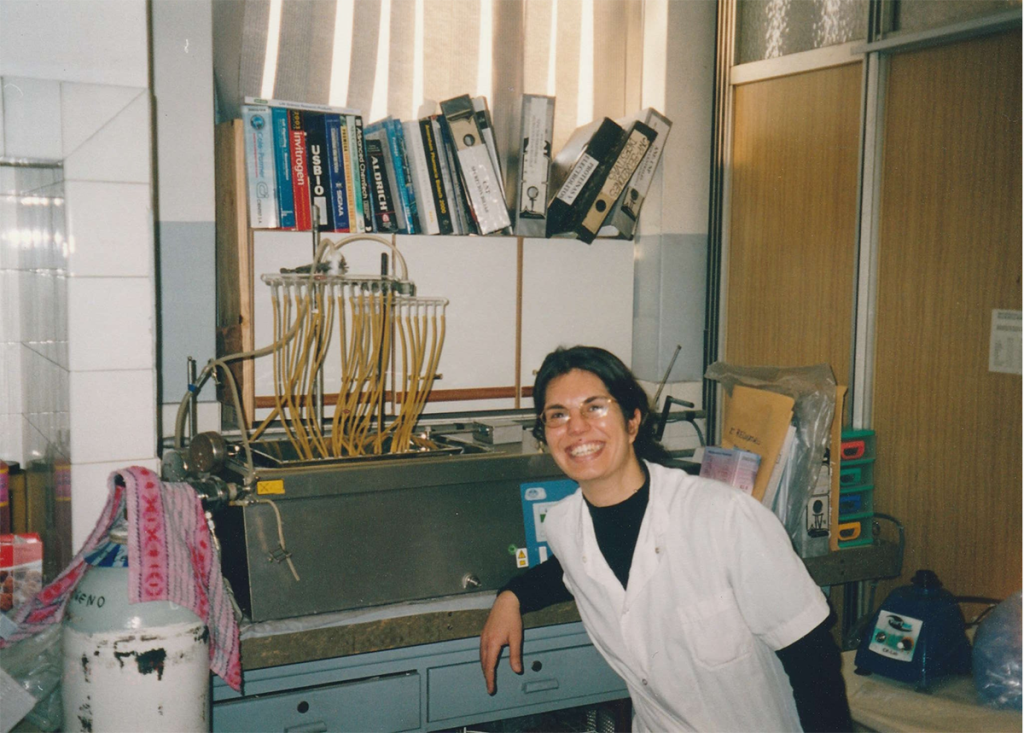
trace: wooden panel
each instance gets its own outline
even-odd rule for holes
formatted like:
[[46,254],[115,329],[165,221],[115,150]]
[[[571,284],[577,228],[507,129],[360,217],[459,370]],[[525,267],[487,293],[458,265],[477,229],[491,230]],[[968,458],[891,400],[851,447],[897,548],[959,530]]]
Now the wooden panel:
[[[248,226],[248,218],[242,120],[233,120],[215,126],[216,242],[217,292],[217,357],[252,350],[252,283],[251,278],[252,242]],[[253,394],[253,360],[233,361],[230,366],[239,386],[242,409],[248,423],[254,415]],[[226,405],[232,405],[232,397],[219,385],[217,398]]]
[[988,372],[988,344],[992,309],[1021,309],[1021,37],[1019,31],[892,58],[887,94],[880,230],[876,352],[873,425],[878,441],[875,499],[877,509],[897,516],[908,528],[904,582],[917,568],[932,568],[954,593],[1004,597],[1021,588],[1021,376]]
[[725,360],[735,364],[783,366],[830,363],[840,384],[849,380],[854,283],[861,74],[860,63],[742,85],[735,90],[733,155],[730,212]]

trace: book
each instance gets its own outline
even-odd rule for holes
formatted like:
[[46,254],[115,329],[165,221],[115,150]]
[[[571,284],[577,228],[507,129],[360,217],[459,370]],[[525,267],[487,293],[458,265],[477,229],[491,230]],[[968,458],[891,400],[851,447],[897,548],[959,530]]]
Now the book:
[[276,190],[278,202],[279,227],[283,229],[294,229],[296,225],[290,153],[289,127],[287,110],[280,107],[271,107],[272,118],[276,183]]
[[362,205],[361,210],[363,218],[362,231],[369,232],[375,231],[373,210],[370,196],[371,190],[365,153],[365,147],[363,131],[363,121],[361,116],[357,114],[353,116],[356,153],[358,168],[353,170],[353,177],[358,176]]
[[359,111],[354,109],[329,105],[283,100],[269,99],[248,96],[244,97],[244,104],[260,105],[267,106],[274,108],[282,108],[306,111],[343,114],[359,114]]
[[302,111],[302,125],[305,136],[307,160],[307,177],[309,185],[311,212],[320,231],[335,231],[334,211],[331,201],[332,196],[328,165],[325,114],[321,112]]
[[324,115],[327,149],[327,166],[330,185],[328,194],[329,204],[332,210],[334,231],[341,232],[351,232],[352,209],[350,208],[346,175],[344,151],[342,137],[342,116],[330,113]]
[[342,119],[344,125],[343,130],[343,143],[345,147],[345,176],[349,187],[348,194],[351,215],[350,230],[354,233],[360,233],[365,231],[365,217],[363,211],[362,183],[358,168],[358,151],[356,146],[360,144],[356,132],[356,114],[347,114]]
[[396,185],[406,224],[405,234],[416,234],[420,232],[420,227],[418,221],[417,205],[408,158],[402,125],[399,120],[389,117],[386,121],[386,127],[396,179]]
[[432,184],[418,120],[402,122],[406,143],[406,149],[417,206],[418,222],[421,228],[421,233],[428,234],[440,234],[438,212],[432,190]]
[[619,196],[632,176],[656,135],[654,131],[642,122],[636,121],[626,129],[624,139],[617,152],[597,195],[576,231],[577,236],[588,244],[592,242]]
[[552,176],[556,192],[548,206],[546,233],[549,237],[568,234],[574,236],[579,225],[595,200],[624,140],[624,129],[610,118],[606,118],[578,129],[552,162]]
[[349,213],[348,232],[358,233],[359,229],[357,221],[359,215],[356,204],[357,198],[355,186],[354,167],[352,160],[352,138],[348,115],[338,115],[338,121],[339,144],[341,151],[341,158],[343,165],[341,173],[345,186],[345,202]]
[[761,458],[755,453],[736,448],[730,449],[714,446],[707,446],[704,451],[699,476],[717,480],[739,489],[748,494],[752,493]]
[[661,159],[672,125],[669,119],[653,108],[647,108],[639,113],[639,119],[656,132],[656,136],[627,185],[613,207],[597,235],[628,239],[633,239],[641,209]]
[[421,138],[421,142],[431,186],[430,192],[437,215],[439,234],[452,234],[454,229],[447,188],[442,172],[443,151],[439,150],[438,143],[435,134],[433,121],[429,117],[418,120],[418,125]]
[[296,229],[302,231],[309,231],[312,227],[309,184],[307,176],[306,140],[301,110],[289,109],[288,113],[291,150],[292,179],[296,221]]
[[[396,230],[388,229],[384,231],[390,232],[407,233],[408,229],[405,217],[405,210],[401,202],[401,194],[400,187],[397,181],[396,172],[386,121],[382,120],[367,125],[364,130],[364,141],[367,145],[370,140],[376,140],[379,144],[380,163],[383,167],[383,177],[386,182],[391,210],[390,217],[397,226]],[[375,218],[375,223],[380,224],[380,218]],[[369,146],[367,150],[369,155]]]
[[491,154],[478,124],[472,99],[467,94],[440,102],[442,113],[450,129],[460,176],[473,217],[480,234],[489,234],[510,227],[511,223],[502,193],[499,173],[495,169]]
[[792,397],[769,391],[735,384],[731,394],[725,393],[721,446],[727,448],[737,447],[754,452],[762,457],[752,496],[755,500],[762,501],[766,491],[771,472],[777,461],[793,416],[794,401]]
[[451,131],[443,115],[436,115],[431,119],[435,130],[435,136],[438,141],[439,151],[443,153],[440,157],[443,173],[449,192],[449,198],[453,219],[454,233],[463,235],[477,233],[476,226],[469,209],[458,168],[458,164],[455,157],[454,143],[451,138]]
[[555,99],[549,96],[523,94],[520,99],[518,142],[518,154],[511,155],[506,176],[506,192],[513,215],[513,231],[517,236],[544,237],[546,232],[546,217],[548,198],[548,185],[551,165]]
[[400,228],[386,163],[386,151],[384,143],[375,135],[370,135],[364,139],[367,163],[372,191],[372,201],[374,220],[374,230],[379,233],[397,233]]
[[265,105],[243,105],[242,114],[244,134],[247,189],[249,209],[249,220],[251,228],[275,228],[279,225],[276,175],[274,165],[275,159],[272,120],[270,107]]

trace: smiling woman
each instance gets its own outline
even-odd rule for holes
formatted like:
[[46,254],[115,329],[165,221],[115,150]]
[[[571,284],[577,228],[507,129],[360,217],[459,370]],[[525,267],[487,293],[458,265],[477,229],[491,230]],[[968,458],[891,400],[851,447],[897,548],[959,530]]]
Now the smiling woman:
[[829,634],[829,605],[794,552],[783,526],[771,512],[738,489],[657,464],[663,451],[654,440],[647,396],[627,367],[614,355],[599,348],[579,346],[550,353],[544,360],[534,386],[537,438],[546,443],[559,467],[580,485],[580,491],[549,508],[544,527],[553,556],[507,584],[499,593],[481,635],[480,657],[487,690],[494,694],[496,665],[502,648],[507,644],[512,670],[522,673],[522,613],[574,598],[586,630],[608,663],[626,681],[634,707],[633,730],[850,730],[851,724],[842,679],[839,651]]

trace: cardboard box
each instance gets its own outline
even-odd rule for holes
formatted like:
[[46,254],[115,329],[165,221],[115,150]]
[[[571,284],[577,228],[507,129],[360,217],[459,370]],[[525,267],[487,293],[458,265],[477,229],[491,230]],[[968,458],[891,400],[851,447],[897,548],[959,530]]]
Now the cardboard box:
[[0,534],[0,611],[9,615],[33,598],[43,588],[43,543],[38,534]]

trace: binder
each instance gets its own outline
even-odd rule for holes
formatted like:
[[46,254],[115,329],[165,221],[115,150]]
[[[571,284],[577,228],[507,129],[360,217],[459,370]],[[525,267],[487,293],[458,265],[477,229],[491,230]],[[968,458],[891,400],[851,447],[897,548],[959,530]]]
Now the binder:
[[640,112],[639,119],[656,132],[656,136],[642,160],[597,235],[628,239],[633,239],[642,206],[649,190],[661,159],[672,125],[669,119],[653,108],[648,108]]
[[521,97],[520,106],[518,140],[518,155],[513,156],[509,166],[506,190],[514,217],[513,230],[517,236],[544,237],[546,232],[546,219],[554,121],[555,97],[525,94]]
[[593,241],[606,218],[647,151],[656,134],[651,128],[638,120],[628,128],[621,145],[594,201],[576,230],[577,237],[588,244]]
[[[555,170],[565,173],[567,162],[577,149],[582,148],[575,157],[564,179],[557,188],[557,192],[548,205],[546,233],[548,237],[565,234],[575,234],[597,196],[612,165],[626,137],[623,128],[606,116],[598,123],[593,123],[577,130],[556,158]],[[588,134],[594,124],[598,125],[592,134]]]
[[450,129],[461,178],[473,216],[480,233],[486,235],[510,227],[511,223],[502,193],[499,173],[496,169],[482,131],[478,124],[472,99],[467,94],[441,102],[441,110]]
[[439,148],[444,153],[440,157],[443,173],[449,192],[449,197],[453,218],[454,233],[462,235],[477,233],[476,225],[470,212],[458,167],[455,151],[450,129],[443,115],[436,115],[431,118]]
[[472,101],[477,124],[488,150],[491,160],[492,167],[496,174],[502,201],[506,201],[507,199],[502,168],[498,154],[491,116],[485,96],[474,96]]

